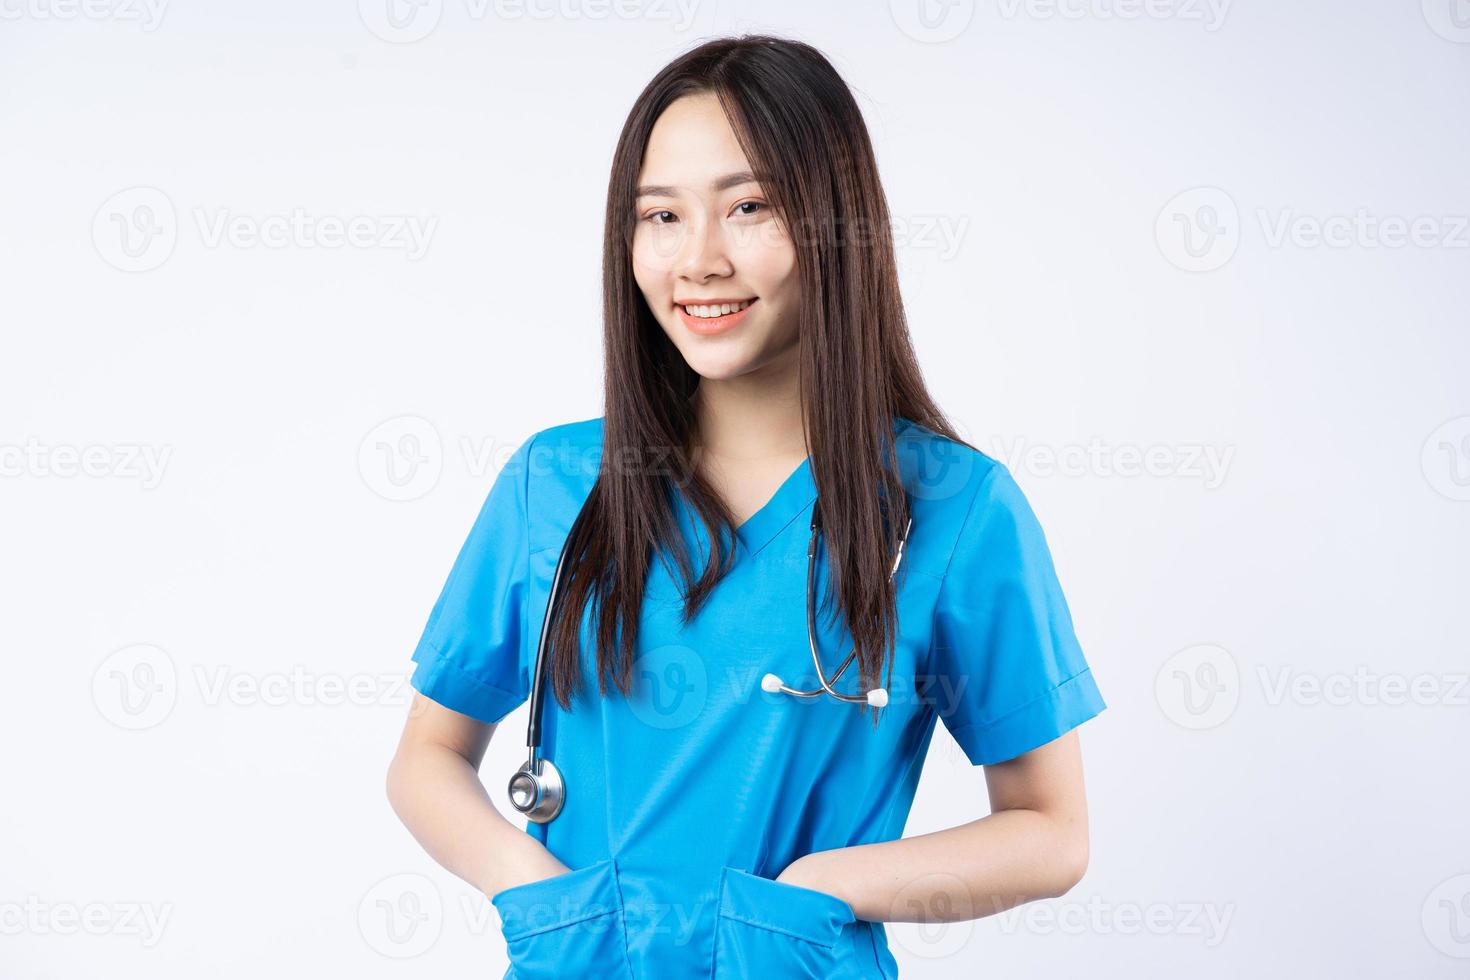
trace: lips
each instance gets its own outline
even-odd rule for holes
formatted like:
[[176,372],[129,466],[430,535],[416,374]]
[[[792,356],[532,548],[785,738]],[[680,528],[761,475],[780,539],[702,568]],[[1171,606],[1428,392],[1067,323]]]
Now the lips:
[[[675,304],[680,319],[691,332],[703,336],[709,336],[719,334],[731,329],[739,324],[760,301],[754,297],[744,309],[717,317],[696,317],[687,313],[683,305]],[[711,302],[707,305],[717,305]],[[740,302],[736,300],[726,302]]]

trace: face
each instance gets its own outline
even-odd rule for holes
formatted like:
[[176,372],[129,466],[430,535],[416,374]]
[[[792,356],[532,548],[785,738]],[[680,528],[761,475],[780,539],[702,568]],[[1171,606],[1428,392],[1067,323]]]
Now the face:
[[679,98],[664,111],[653,127],[639,173],[636,218],[632,255],[635,279],[652,313],[692,369],[705,380],[724,380],[789,366],[796,354],[799,284],[795,248],[742,150],[715,95],[701,94]]

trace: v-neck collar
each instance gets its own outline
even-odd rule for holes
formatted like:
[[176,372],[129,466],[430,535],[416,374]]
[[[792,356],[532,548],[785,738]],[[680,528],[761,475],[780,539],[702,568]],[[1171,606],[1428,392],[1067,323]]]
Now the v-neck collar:
[[[735,547],[737,556],[752,556],[758,553],[816,499],[816,488],[811,469],[811,459],[808,455],[787,477],[764,504],[735,529]],[[682,489],[675,485],[672,492],[676,519],[687,538],[697,543],[702,554],[709,547],[707,534]]]
[[811,459],[808,455],[774,492],[770,499],[736,529],[736,535],[748,555],[756,554],[796,517],[815,501],[816,489],[811,469]]
[[[766,503],[736,528],[737,551],[749,556],[757,554],[794,520],[812,506],[818,495],[809,454],[780,485]],[[682,491],[676,487],[674,493],[679,512],[678,519],[688,532],[693,534],[703,548],[708,546],[702,525],[697,520]],[[912,421],[900,416],[894,419],[893,430],[895,437],[912,425]]]

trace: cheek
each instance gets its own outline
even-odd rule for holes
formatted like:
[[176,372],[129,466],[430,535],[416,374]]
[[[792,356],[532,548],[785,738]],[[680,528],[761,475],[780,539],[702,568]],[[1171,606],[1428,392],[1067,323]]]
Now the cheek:
[[742,251],[737,261],[737,268],[743,271],[742,277],[751,288],[763,297],[770,298],[789,293],[796,283],[796,252],[790,241],[771,232],[754,241]]
[[633,263],[633,275],[637,286],[644,296],[651,301],[657,297],[657,293],[659,278],[655,273],[639,263],[635,257]]
[[672,315],[669,309],[672,297],[672,289],[669,277],[656,271],[641,267],[635,262],[633,266],[633,276],[640,295],[655,319],[667,333]]
[[670,231],[661,231],[655,226],[641,222],[634,234],[630,249],[630,254],[635,280],[646,293],[661,289],[667,293],[677,253],[678,243]]

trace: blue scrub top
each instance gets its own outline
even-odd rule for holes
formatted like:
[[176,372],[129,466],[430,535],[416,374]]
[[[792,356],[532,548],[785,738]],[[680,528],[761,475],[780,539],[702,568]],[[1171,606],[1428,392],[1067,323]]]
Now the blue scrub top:
[[[513,977],[898,977],[882,923],[856,919],[848,903],[829,894],[773,880],[791,861],[811,852],[900,838],[937,718],[975,766],[1011,759],[1056,738],[1106,708],[1077,639],[1042,529],[1011,473],[997,460],[902,418],[894,425],[897,453],[914,520],[898,581],[898,641],[887,705],[875,730],[870,713],[829,698],[800,699],[760,689],[766,671],[803,690],[818,687],[806,637],[806,551],[815,486],[809,459],[796,468],[763,507],[740,526],[733,567],[695,619],[683,627],[673,562],[653,562],[642,611],[632,696],[598,696],[589,609],[584,611],[582,654],[587,688],[565,713],[546,688],[542,749],[567,779],[566,803],[555,821],[525,827],[572,871],[494,894]],[[526,701],[548,592],[561,545],[598,474],[602,418],[549,427],[526,440],[497,476],[444,585],[413,655],[415,689],[448,708],[492,724]],[[829,675],[852,648],[846,631],[819,613],[819,639]],[[709,541],[682,493],[674,491],[675,512],[699,570]],[[858,685],[855,660],[836,687],[852,694]],[[503,795],[508,773],[490,773],[491,792]],[[826,564],[819,563],[817,600],[827,592]],[[524,742],[520,724],[499,737]]]

